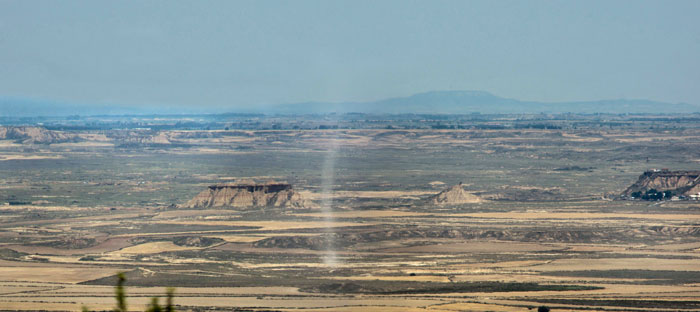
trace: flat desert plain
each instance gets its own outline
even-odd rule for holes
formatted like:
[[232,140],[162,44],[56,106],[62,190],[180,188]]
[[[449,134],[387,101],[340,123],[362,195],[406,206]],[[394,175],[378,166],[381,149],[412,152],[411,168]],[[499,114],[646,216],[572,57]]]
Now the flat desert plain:
[[[175,303],[180,311],[527,311],[544,305],[555,311],[599,310],[614,311],[700,311],[700,202],[689,200],[640,201],[614,198],[651,168],[698,169],[700,156],[700,130],[680,128],[670,130],[573,128],[567,129],[338,130],[162,131],[133,144],[110,140],[110,134],[73,132],[81,140],[71,143],[43,144],[11,141],[0,147],[0,310],[50,311],[109,310],[115,306],[113,295],[117,272],[125,272],[129,309],[143,311],[152,296],[164,296],[166,287],[176,287]],[[210,185],[251,180],[288,182],[305,200],[304,205],[292,207],[186,207],[187,202]],[[459,183],[462,189],[479,200],[471,203],[436,202],[433,196]]]

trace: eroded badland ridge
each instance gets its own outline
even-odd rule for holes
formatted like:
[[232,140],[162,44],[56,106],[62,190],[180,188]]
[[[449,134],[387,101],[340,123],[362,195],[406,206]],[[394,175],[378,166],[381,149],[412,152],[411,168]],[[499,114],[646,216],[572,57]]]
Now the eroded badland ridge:
[[697,196],[700,192],[700,170],[672,171],[668,169],[655,169],[644,172],[637,181],[623,192],[623,195],[632,196],[636,193],[645,193],[651,190],[655,190],[663,192],[668,191],[673,196]]
[[80,136],[72,133],[53,131],[40,127],[29,126],[7,127],[0,126],[0,140],[12,140],[24,144],[41,144],[60,143],[81,141]]

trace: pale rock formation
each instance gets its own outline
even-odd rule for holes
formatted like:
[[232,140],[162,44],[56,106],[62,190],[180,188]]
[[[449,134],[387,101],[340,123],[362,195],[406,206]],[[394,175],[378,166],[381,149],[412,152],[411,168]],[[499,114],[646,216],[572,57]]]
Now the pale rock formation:
[[191,208],[228,207],[244,208],[257,207],[277,207],[300,208],[305,206],[305,201],[301,195],[293,190],[291,184],[283,183],[270,182],[265,184],[247,183],[225,184],[212,185],[200,193],[184,205],[184,207]]
[[430,198],[433,204],[442,205],[454,205],[461,204],[478,203],[483,202],[481,198],[464,190],[461,183],[448,188]]
[[685,195],[698,194],[700,191],[700,171],[681,171],[659,170],[651,170],[643,173],[634,184],[627,188],[622,194],[628,196],[635,192],[646,192],[647,190],[654,189],[658,191],[671,191],[677,195]]
[[15,127],[11,126],[6,127],[0,127],[0,140],[14,140],[19,143],[26,144],[46,144],[70,142],[75,142],[81,140],[77,135],[65,132],[59,131],[48,130],[42,127],[22,126]]

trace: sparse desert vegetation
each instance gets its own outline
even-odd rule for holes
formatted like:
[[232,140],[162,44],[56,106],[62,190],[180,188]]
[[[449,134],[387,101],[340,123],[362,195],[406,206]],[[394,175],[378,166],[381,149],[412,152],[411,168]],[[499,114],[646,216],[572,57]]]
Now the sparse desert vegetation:
[[[525,311],[545,306],[554,311],[601,309],[609,311],[689,311],[698,310],[700,261],[700,200],[661,198],[657,201],[619,200],[621,195],[639,191],[639,175],[650,169],[697,170],[700,163],[700,129],[680,119],[653,118],[654,129],[620,118],[613,127],[588,116],[537,120],[558,127],[524,128],[507,118],[480,116],[478,121],[450,120],[456,124],[475,126],[432,130],[432,121],[387,119],[362,129],[341,128],[335,129],[224,130],[180,129],[150,130],[55,130],[25,127],[0,130],[0,261],[0,310],[79,311],[83,305],[96,310],[113,310],[117,272],[125,272],[129,309],[146,310],[152,297],[164,295],[166,287],[177,287],[176,309],[198,311],[242,310],[265,311],[461,311],[468,310]],[[324,162],[334,162],[332,185],[324,185]],[[257,185],[279,185],[242,192],[239,188]],[[223,119],[206,126],[229,126],[236,122]],[[421,129],[381,129],[409,124]],[[262,119],[257,126],[281,122]],[[684,179],[687,190],[697,185]],[[660,182],[646,183],[659,191]],[[320,123],[311,116],[309,124]]]

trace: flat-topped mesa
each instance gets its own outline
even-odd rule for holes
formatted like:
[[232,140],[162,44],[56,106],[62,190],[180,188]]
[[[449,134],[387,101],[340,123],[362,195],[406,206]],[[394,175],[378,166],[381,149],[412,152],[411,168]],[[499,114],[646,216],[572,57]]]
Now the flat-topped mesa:
[[239,189],[244,189],[250,192],[255,192],[274,193],[286,190],[291,190],[292,188],[291,184],[283,183],[268,183],[264,184],[234,184],[212,185],[207,188],[215,191],[226,188]]
[[667,169],[650,170],[643,173],[634,184],[627,188],[621,195],[632,196],[638,192],[642,194],[650,190],[655,190],[660,192],[669,191],[674,195],[684,195],[682,196],[697,195],[700,191],[700,170],[671,171]]
[[219,184],[210,186],[184,205],[187,208],[231,207],[241,208],[264,207],[276,207],[299,208],[303,207],[305,202],[301,195],[293,190],[292,185],[285,183],[271,182],[269,183],[251,183]]
[[475,195],[464,190],[461,183],[457,184],[429,198],[433,204],[442,205],[454,205],[465,204],[478,203],[483,202],[481,198]]

